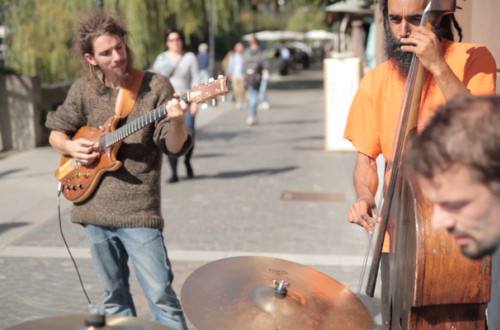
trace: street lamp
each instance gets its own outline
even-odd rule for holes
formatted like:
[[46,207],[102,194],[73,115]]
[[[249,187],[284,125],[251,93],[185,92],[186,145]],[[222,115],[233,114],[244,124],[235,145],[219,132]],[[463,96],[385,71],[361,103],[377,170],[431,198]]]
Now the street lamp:
[[210,0],[209,3],[209,55],[209,59],[208,72],[210,77],[214,77],[215,75],[215,51],[214,30],[214,24],[215,16],[214,9],[213,0]]

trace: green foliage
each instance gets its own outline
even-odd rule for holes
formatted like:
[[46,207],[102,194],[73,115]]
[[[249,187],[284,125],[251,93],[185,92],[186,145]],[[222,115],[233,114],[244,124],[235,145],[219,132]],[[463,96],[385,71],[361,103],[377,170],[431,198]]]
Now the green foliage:
[[[286,6],[278,8],[277,0],[103,0],[104,10],[115,13],[122,17],[130,33],[128,42],[135,55],[135,66],[144,69],[150,68],[157,54],[165,50],[164,32],[167,27],[177,27],[185,32],[187,44],[194,50],[199,42],[208,42],[209,23],[212,23],[215,39],[215,57],[220,60],[242,35],[258,29],[288,29],[298,31],[304,31],[308,29],[324,28],[324,7],[329,2],[325,0],[286,0]],[[5,65],[19,72],[40,76],[43,83],[72,79],[80,74],[80,63],[76,61],[71,49],[73,34],[79,19],[96,8],[96,0],[0,0],[0,24],[5,24],[8,30],[7,42],[8,48]],[[257,12],[251,9],[251,1],[257,4]],[[210,5],[213,5],[213,16],[210,11]]]
[[91,8],[92,1],[69,2],[58,0],[19,0],[17,1],[4,1],[4,9],[6,10],[5,21],[8,31],[6,40],[8,47],[6,65],[19,72],[27,74],[40,76],[44,83],[69,79],[75,76],[78,70],[78,64],[72,60],[71,44],[73,32],[76,22],[76,13],[87,11]]
[[326,23],[325,13],[324,11],[310,10],[310,7],[302,7],[293,14],[288,21],[285,30],[301,32],[305,32],[311,30],[319,29],[330,30]]
[[165,47],[164,42],[165,23],[173,20],[168,15],[168,10],[167,1],[149,0],[135,0],[131,1],[109,0],[104,0],[104,10],[113,13],[117,13],[123,19],[130,34],[128,38],[128,42],[130,47],[134,53],[135,57],[134,65],[139,68],[147,69],[151,66],[154,59],[159,52],[163,51]]

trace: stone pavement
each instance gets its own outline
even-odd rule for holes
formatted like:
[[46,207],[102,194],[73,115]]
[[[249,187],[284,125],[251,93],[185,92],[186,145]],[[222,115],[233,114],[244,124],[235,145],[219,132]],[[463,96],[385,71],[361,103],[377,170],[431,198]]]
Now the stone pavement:
[[[359,227],[349,224],[346,217],[347,208],[354,199],[352,176],[355,154],[351,152],[336,153],[324,151],[324,118],[323,73],[319,67],[272,79],[268,93],[271,110],[259,112],[260,125],[246,126],[246,110],[236,110],[231,100],[202,110],[197,117],[197,131],[195,151],[192,161],[196,177],[190,180],[185,179],[183,161],[179,162],[180,182],[173,184],[165,183],[171,173],[165,161],[163,172],[162,206],[166,224],[164,234],[175,276],[174,286],[179,296],[185,279],[199,267],[211,261],[233,256],[254,255],[290,260],[318,270],[335,279],[356,293],[369,236]],[[59,315],[84,313],[87,303],[59,230],[57,184],[53,174],[59,163],[59,155],[48,146],[1,156],[0,165],[0,330],[33,319]],[[95,303],[101,300],[101,292],[91,262],[83,229],[69,222],[70,203],[61,197],[62,230],[77,264],[90,299]],[[151,319],[151,314],[141,290],[132,274],[131,284],[140,318]],[[376,328],[380,328],[380,285],[378,283],[375,298],[360,296],[374,319]]]

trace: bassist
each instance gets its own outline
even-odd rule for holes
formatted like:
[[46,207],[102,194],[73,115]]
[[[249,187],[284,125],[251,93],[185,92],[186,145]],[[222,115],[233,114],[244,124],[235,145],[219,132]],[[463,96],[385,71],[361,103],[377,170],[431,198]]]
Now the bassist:
[[[358,199],[349,207],[348,216],[350,222],[363,226],[371,235],[378,215],[374,198],[379,182],[377,171],[376,159],[381,153],[387,161],[390,157],[406,80],[410,65],[412,54],[416,55],[427,72],[424,82],[418,124],[420,129],[432,115],[438,105],[459,94],[491,94],[495,92],[496,63],[490,53],[484,46],[453,42],[453,25],[457,30],[460,37],[462,32],[452,14],[445,16],[435,31],[431,31],[420,25],[422,14],[428,2],[427,0],[379,0],[384,19],[385,47],[388,60],[367,73],[361,83],[352,103],[347,122],[344,137],[352,142],[358,153],[354,173],[354,183]],[[388,282],[389,270],[388,253],[383,253],[381,262],[382,296],[382,319],[385,327],[389,327],[388,320],[389,309]],[[389,239],[384,240],[384,252],[389,252]]]

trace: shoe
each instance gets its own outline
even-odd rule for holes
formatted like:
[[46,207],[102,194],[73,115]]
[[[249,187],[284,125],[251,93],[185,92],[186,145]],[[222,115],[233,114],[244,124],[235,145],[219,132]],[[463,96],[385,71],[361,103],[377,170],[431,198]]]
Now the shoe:
[[256,116],[248,116],[247,121],[246,121],[248,125],[253,126],[251,125],[256,125],[258,122],[258,120]]
[[188,178],[192,178],[194,177],[194,173],[192,168],[190,164],[191,163],[185,163],[186,167],[187,176]]
[[177,175],[174,175],[170,177],[168,181],[170,183],[174,183],[179,181],[179,180]]
[[258,108],[260,109],[258,110],[269,110],[270,108],[270,106],[268,102],[262,102],[263,103],[260,103]]

